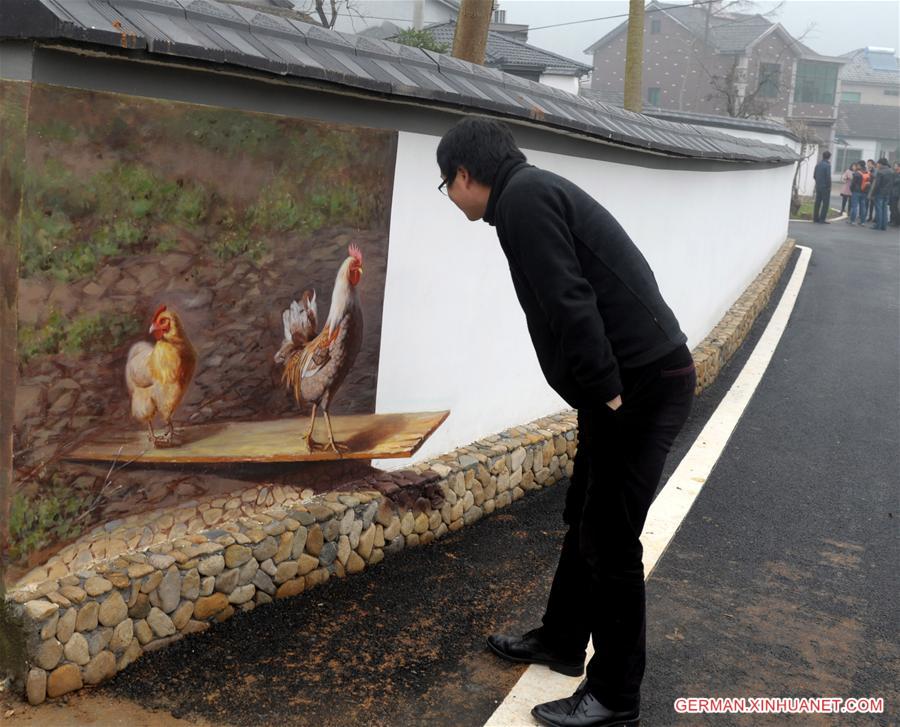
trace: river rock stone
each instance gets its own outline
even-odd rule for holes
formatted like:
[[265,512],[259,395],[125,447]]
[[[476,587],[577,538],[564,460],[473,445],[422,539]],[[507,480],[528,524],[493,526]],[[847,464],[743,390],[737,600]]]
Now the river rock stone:
[[291,556],[294,534],[289,531],[287,532],[283,532],[279,537],[279,547],[272,559],[276,565],[287,559]]
[[148,558],[149,564],[160,571],[168,569],[171,565],[175,563],[175,559],[173,556],[166,554],[151,554]]
[[276,584],[280,584],[292,579],[297,575],[298,567],[298,563],[295,561],[284,561],[277,566],[276,574],[274,580]]
[[292,548],[290,557],[296,561],[303,553],[305,548],[308,535],[308,531],[306,527],[301,525],[295,530]]
[[168,615],[158,608],[152,608],[146,620],[148,624],[156,635],[162,638],[170,636],[177,632],[172,621]]
[[278,549],[278,542],[274,537],[268,536],[252,549],[253,556],[257,561],[262,562],[274,556]]
[[86,635],[89,647],[89,653],[92,658],[108,646],[114,633],[112,628],[98,628]]
[[68,608],[59,620],[57,626],[56,637],[61,643],[66,643],[75,631],[78,612],[75,608]]
[[181,576],[179,572],[176,568],[170,568],[166,573],[161,582],[157,590],[158,595],[160,602],[160,608],[166,613],[170,613],[176,609],[180,601],[181,593]]
[[211,576],[207,576],[201,580],[200,592],[199,596],[207,596],[211,595],[214,591],[215,583],[215,577]]
[[324,536],[321,527],[315,526],[308,531],[306,546],[306,549],[308,553],[314,556],[319,556],[324,545]]
[[218,613],[224,609],[229,605],[227,596],[222,593],[215,593],[206,597],[200,597],[196,602],[193,617],[198,620],[204,620]]
[[134,632],[140,645],[144,645],[152,641],[154,637],[153,632],[146,620],[142,619],[134,622]]
[[201,581],[199,572],[196,568],[188,571],[183,577],[181,587],[181,596],[186,599],[192,601],[196,600],[199,597]]
[[338,546],[335,542],[327,542],[320,551],[319,562],[324,566],[329,566],[334,562],[337,556]]
[[216,577],[216,581],[215,590],[226,594],[231,593],[238,584],[240,573],[239,569],[236,568],[225,571]]
[[59,611],[59,605],[43,600],[38,599],[30,601],[25,604],[25,614],[32,620],[40,622],[50,618]]
[[34,655],[34,663],[40,668],[48,671],[53,669],[58,665],[63,653],[64,648],[62,643],[56,638],[52,638],[41,642],[41,643]]
[[84,589],[88,596],[92,597],[96,597],[112,590],[113,586],[109,580],[98,576],[94,576],[87,579],[84,585]]
[[144,619],[149,613],[151,606],[149,598],[146,594],[138,593],[133,604],[128,611],[128,616],[135,620],[140,619]]
[[160,571],[155,571],[147,577],[146,577],[140,589],[141,593],[149,594],[155,591],[163,579],[163,573]]
[[255,574],[259,569],[259,563],[255,558],[251,558],[243,565],[239,569],[238,585],[241,586],[247,585],[251,583]]
[[89,631],[97,627],[100,604],[95,601],[88,601],[79,609],[76,621],[76,630],[80,632]]
[[134,620],[128,617],[116,626],[111,640],[109,646],[112,651],[117,652],[124,650],[129,646],[134,636]]
[[173,624],[178,631],[183,631],[184,628],[190,620],[194,610],[194,603],[191,601],[183,601],[171,616]]
[[216,576],[222,573],[225,568],[225,558],[221,555],[213,555],[200,561],[198,568],[199,573],[204,576]]
[[279,587],[276,593],[276,598],[285,598],[297,595],[305,589],[305,578],[299,577],[284,583]]
[[346,565],[348,559],[351,551],[350,541],[347,535],[341,535],[337,549],[337,558],[342,565]]
[[253,583],[258,589],[270,595],[274,595],[276,591],[276,587],[270,576],[260,569],[254,576]]
[[49,674],[47,681],[47,696],[51,698],[55,698],[75,690],[82,688],[83,684],[80,666],[73,664],[64,664]]
[[248,584],[249,585],[239,586],[233,590],[228,599],[231,604],[239,605],[250,601],[255,593],[255,586]]
[[252,551],[248,546],[235,544],[228,546],[225,550],[224,560],[226,568],[236,568],[244,564],[253,556]]
[[74,633],[65,646],[64,651],[66,659],[79,665],[86,665],[90,660],[90,653],[88,641],[81,633]]
[[60,612],[58,611],[44,622],[40,632],[41,639],[47,639],[55,636],[57,631],[58,625],[60,618]]
[[298,560],[298,575],[305,575],[316,569],[318,566],[319,562],[318,558],[303,553]]
[[117,668],[115,656],[110,651],[101,651],[86,665],[83,674],[83,679],[86,684],[98,684],[110,678],[116,674]]
[[35,706],[41,704],[46,700],[47,692],[47,673],[44,669],[38,668],[32,668],[29,671],[26,683],[26,692],[29,703]]
[[128,608],[120,592],[115,591],[101,604],[98,615],[99,623],[105,626],[115,626],[122,622],[128,615]]
[[355,574],[364,570],[365,566],[365,561],[355,552],[350,552],[346,565],[347,572],[351,574]]

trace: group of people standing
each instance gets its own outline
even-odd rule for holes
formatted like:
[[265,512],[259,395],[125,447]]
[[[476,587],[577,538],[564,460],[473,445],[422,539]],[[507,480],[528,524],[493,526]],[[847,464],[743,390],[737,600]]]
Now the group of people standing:
[[[888,160],[883,157],[876,162],[872,159],[855,162],[842,174],[841,180],[843,184],[840,194],[842,199],[841,212],[848,215],[846,223],[862,226],[867,222],[871,222],[871,229],[886,230],[888,225],[900,228],[900,211],[897,206],[900,201],[900,162],[895,162],[892,167]],[[816,185],[816,195],[813,222],[828,224],[826,217],[830,205],[831,177],[830,152],[825,151],[814,171],[814,178]]]

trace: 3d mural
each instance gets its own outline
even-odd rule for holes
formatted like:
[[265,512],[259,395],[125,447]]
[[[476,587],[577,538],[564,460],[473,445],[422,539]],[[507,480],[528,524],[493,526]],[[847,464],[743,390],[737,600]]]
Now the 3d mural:
[[[265,473],[270,478],[335,477],[370,445],[353,421],[335,423],[335,415],[368,415],[374,410],[396,136],[391,132],[33,84],[25,127],[18,281],[18,375],[14,421],[9,582],[91,527],[131,513],[245,485],[261,463],[282,469]],[[4,113],[24,115],[24,104],[4,104]]]

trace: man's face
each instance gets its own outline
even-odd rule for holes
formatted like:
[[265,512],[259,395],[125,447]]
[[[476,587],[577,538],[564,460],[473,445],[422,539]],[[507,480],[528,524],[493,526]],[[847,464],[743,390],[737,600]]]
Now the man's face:
[[447,183],[445,187],[447,194],[454,203],[466,216],[471,221],[481,220],[484,215],[490,194],[490,187],[475,181],[464,167],[459,167],[456,173]]

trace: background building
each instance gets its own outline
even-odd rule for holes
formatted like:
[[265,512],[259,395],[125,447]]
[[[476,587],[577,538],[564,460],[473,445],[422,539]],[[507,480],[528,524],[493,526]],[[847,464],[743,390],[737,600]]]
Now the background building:
[[834,171],[841,172],[852,162],[861,159],[886,157],[892,162],[900,159],[900,63],[894,49],[869,47],[855,50],[841,56],[847,61],[840,72],[841,92],[836,131]]
[[[845,59],[820,55],[792,36],[780,25],[761,15],[728,12],[720,2],[673,5],[654,1],[647,5],[644,35],[643,99],[647,107],[749,118],[766,118],[803,126],[815,137],[829,145],[833,140],[840,91],[838,75]],[[617,103],[623,94],[627,27],[627,20],[585,50],[593,56],[593,71],[590,89],[594,99]]]

